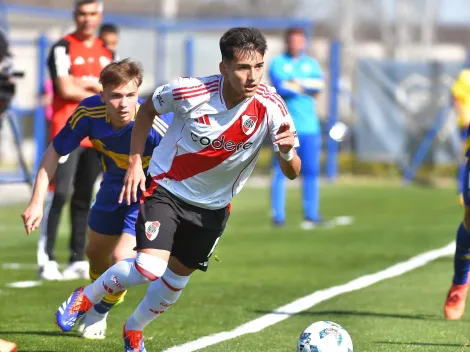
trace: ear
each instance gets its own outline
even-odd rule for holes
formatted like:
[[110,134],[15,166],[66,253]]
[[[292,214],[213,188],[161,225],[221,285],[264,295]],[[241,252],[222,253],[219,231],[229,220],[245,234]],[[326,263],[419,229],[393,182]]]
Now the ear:
[[226,71],[225,64],[223,61],[220,61],[219,65],[219,69],[220,73],[224,76],[226,75]]

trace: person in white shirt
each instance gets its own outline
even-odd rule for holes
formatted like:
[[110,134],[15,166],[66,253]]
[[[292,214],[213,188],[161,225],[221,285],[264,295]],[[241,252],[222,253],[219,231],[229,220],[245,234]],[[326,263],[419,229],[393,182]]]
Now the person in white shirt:
[[[125,323],[123,334],[126,351],[144,351],[143,328],[175,303],[195,269],[207,271],[209,260],[225,228],[230,212],[230,201],[241,189],[255,166],[265,137],[269,136],[283,172],[290,179],[294,179],[300,174],[301,162],[295,149],[299,144],[294,124],[281,97],[269,86],[261,81],[264,71],[264,55],[267,48],[266,40],[260,31],[254,28],[231,28],[219,39],[222,58],[219,67],[221,75],[198,78],[182,78],[156,89],[152,97],[141,106],[137,115],[132,135],[129,165],[120,199],[129,203],[136,200],[139,187],[144,192],[141,209],[136,225],[137,258],[118,262],[92,284],[75,290],[57,311],[57,319],[69,332],[78,319],[107,293],[125,289],[151,281],[146,295],[134,313]],[[164,114],[173,111],[174,118],[158,148],[154,150],[147,179],[142,169],[142,153],[145,140],[155,115]]]

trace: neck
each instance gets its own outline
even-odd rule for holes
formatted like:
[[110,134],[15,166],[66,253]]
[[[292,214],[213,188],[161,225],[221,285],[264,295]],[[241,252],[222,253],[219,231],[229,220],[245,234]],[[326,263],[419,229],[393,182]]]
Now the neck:
[[222,90],[222,94],[227,108],[229,110],[236,106],[237,105],[245,99],[245,97],[240,95],[236,94],[230,85],[225,79],[224,81]]
[[95,39],[95,35],[87,35],[81,32],[77,31],[75,31],[74,34],[79,40],[83,42],[84,45],[88,47],[92,46],[93,43]]

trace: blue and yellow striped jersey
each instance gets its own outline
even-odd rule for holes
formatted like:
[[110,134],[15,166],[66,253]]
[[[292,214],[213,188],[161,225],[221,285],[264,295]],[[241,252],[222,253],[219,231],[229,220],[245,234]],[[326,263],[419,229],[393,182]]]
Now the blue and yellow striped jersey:
[[[91,141],[93,146],[99,154],[104,173],[103,178],[103,184],[114,184],[120,188],[122,186],[124,177],[128,167],[128,157],[129,155],[133,121],[126,126],[119,130],[114,130],[108,118],[105,104],[101,102],[99,95],[94,95],[82,101],[68,120],[65,126],[57,135],[53,140],[53,145],[58,154],[63,155],[67,155],[79,146],[81,141],[88,136]],[[152,128],[147,139],[143,156],[143,166],[146,171],[154,148],[159,144],[171,122],[172,118],[172,114],[166,114],[155,118]],[[143,102],[140,98],[139,104]]]

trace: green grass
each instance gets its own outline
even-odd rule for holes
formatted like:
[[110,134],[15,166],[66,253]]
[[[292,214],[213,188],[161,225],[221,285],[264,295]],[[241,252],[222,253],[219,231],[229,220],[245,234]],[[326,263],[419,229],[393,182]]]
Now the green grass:
[[[145,331],[147,351],[157,351],[207,335],[232,329],[296,299],[320,289],[342,284],[363,275],[376,272],[425,251],[441,247],[452,240],[462,213],[453,190],[360,186],[326,186],[322,193],[322,212],[327,217],[350,215],[355,217],[354,225],[310,231],[301,231],[298,226],[302,218],[299,189],[290,189],[288,196],[288,222],[284,229],[270,227],[268,190],[247,188],[233,201],[233,211],[227,230],[215,252],[220,261],[212,260],[207,273],[195,273],[177,304],[163,316],[154,321]],[[362,290],[338,296],[255,334],[250,334],[209,347],[202,351],[295,351],[297,337],[304,328],[315,321],[328,319],[344,325],[352,336],[356,351],[382,352],[413,351],[465,351],[464,345],[470,342],[470,321],[467,317],[457,322],[445,321],[442,314],[443,304],[452,273],[452,258],[442,258],[426,266],[394,279],[387,280]],[[81,340],[75,333],[61,334],[54,323],[54,311],[80,282],[48,282],[39,287],[24,289],[7,288],[4,284],[15,281],[35,280],[35,270],[0,270],[0,338],[15,341],[21,351],[114,351],[122,349],[120,331],[125,320],[133,311],[145,292],[145,287],[136,288],[127,295],[125,303],[111,312],[108,321],[108,338],[103,341]],[[36,234],[26,238],[19,217],[23,207],[13,206],[0,210],[0,262],[35,263]],[[59,262],[65,263],[67,256],[67,227],[65,218],[57,246]]]

